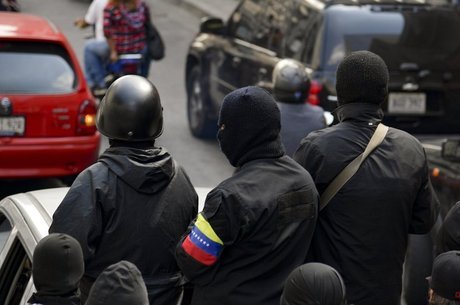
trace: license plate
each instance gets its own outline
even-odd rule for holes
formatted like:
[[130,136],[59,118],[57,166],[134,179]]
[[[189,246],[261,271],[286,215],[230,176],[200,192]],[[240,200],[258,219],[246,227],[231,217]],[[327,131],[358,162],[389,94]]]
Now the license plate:
[[388,101],[388,113],[395,114],[422,114],[426,113],[426,93],[390,93]]
[[21,136],[24,134],[25,128],[25,118],[23,117],[0,117],[0,136]]

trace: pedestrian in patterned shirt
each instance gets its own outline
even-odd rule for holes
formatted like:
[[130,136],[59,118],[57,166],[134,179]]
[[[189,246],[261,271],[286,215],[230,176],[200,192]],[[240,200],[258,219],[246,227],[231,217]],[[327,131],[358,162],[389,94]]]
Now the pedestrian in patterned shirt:
[[104,10],[104,34],[107,40],[110,50],[110,60],[115,63],[121,54],[142,54],[144,59],[141,71],[142,76],[147,77],[148,73],[150,61],[146,56],[147,50],[146,25],[150,17],[150,11],[148,5],[142,0],[110,0]]

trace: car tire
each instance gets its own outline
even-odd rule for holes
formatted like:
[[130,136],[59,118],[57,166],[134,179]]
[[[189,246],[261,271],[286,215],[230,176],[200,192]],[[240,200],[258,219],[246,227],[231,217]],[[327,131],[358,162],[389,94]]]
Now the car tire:
[[203,84],[202,79],[201,70],[199,66],[194,66],[189,73],[187,80],[187,113],[190,131],[195,137],[202,138],[210,138],[215,137],[217,129],[216,120],[208,119],[209,96],[206,88]]

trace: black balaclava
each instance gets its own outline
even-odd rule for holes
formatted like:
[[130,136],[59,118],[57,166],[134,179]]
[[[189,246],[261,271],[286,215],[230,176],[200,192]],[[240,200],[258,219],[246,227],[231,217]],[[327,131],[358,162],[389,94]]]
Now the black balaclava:
[[221,150],[226,156],[232,166],[238,167],[251,160],[266,158],[276,158],[282,156],[284,153],[279,134],[280,130],[280,111],[274,99],[268,92],[261,88],[253,86],[249,86],[236,90],[225,96],[220,111],[218,126],[219,124],[218,138]]
[[440,228],[439,232],[437,236],[437,254],[453,250],[460,250],[460,201],[453,205],[447,214]]
[[389,74],[387,66],[381,57],[369,51],[357,51],[350,54],[339,64],[336,75],[336,88],[339,106],[348,103],[371,103],[380,105],[386,99],[388,92],[388,88]]
[[35,249],[33,254],[32,271],[33,279],[37,292],[35,295],[35,299],[42,297],[65,297],[74,295],[78,295],[78,290],[80,281],[84,273],[84,262],[82,250],[78,241],[69,235],[60,233],[53,233],[40,240]]
[[346,304],[345,287],[342,279],[339,273],[333,268],[327,265],[320,263],[309,263],[300,266],[293,270],[286,280],[281,298],[281,305],[342,305]]
[[85,305],[149,305],[149,303],[146,286],[139,270],[135,265],[127,261],[121,261],[108,267],[98,276],[91,289],[86,302]]

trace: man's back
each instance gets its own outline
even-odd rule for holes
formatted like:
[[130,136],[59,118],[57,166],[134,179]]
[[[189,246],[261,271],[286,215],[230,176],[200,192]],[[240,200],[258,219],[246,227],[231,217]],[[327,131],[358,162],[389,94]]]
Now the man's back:
[[98,130],[109,139],[110,147],[99,157],[98,162],[89,167],[79,175],[53,216],[49,232],[63,232],[72,236],[80,242],[85,257],[85,275],[80,285],[83,301],[96,277],[107,267],[121,260],[127,260],[135,264],[142,274],[148,290],[150,301],[155,300],[155,304],[173,304],[180,298],[182,279],[173,255],[175,245],[197,213],[198,197],[185,171],[175,162],[167,151],[154,145],[156,139],[163,133],[163,109],[157,89],[148,79],[135,75],[126,75],[116,80],[108,89],[107,93],[99,105],[96,123]]
[[231,164],[237,168],[233,176],[224,181],[209,193],[203,210],[179,243],[176,252],[178,264],[185,275],[195,286],[192,305],[279,305],[284,282],[291,271],[305,260],[317,218],[318,194],[309,173],[285,154],[279,135],[280,129],[280,113],[275,101],[269,93],[259,87],[245,87],[234,91],[224,98],[219,118],[218,138],[221,149]]
[[[327,264],[337,269],[344,277],[349,301],[356,304],[399,304],[401,289],[401,274],[407,243],[408,233],[422,234],[429,231],[434,220],[431,207],[432,203],[436,202],[429,181],[427,164],[423,148],[415,138],[400,130],[390,128],[383,142],[368,157],[357,172],[332,199],[327,207],[321,212],[312,245],[310,259]],[[304,139],[301,146],[295,155],[295,159],[311,173],[320,195],[340,171],[364,150],[381,118],[378,105],[356,103],[342,106],[343,123],[312,133]]]
[[223,182],[209,194],[204,211],[202,215],[211,222],[216,233],[223,241],[224,249],[218,261],[206,275],[188,274],[186,270],[190,263],[190,258],[182,260],[182,268],[187,276],[192,276],[191,280],[196,283],[192,304],[254,304],[278,304],[284,281],[292,269],[304,262],[315,224],[318,196],[312,180],[306,171],[287,156],[276,159],[265,159],[248,162],[231,177]]

